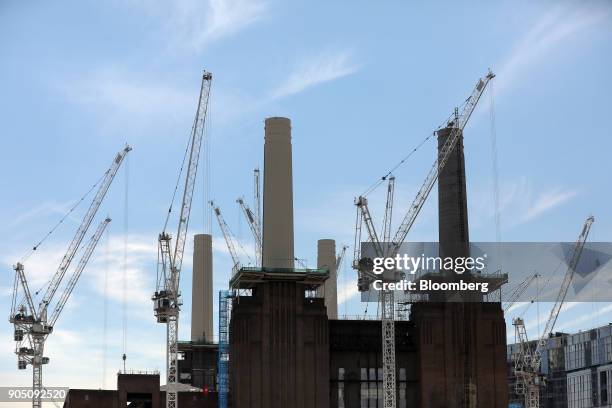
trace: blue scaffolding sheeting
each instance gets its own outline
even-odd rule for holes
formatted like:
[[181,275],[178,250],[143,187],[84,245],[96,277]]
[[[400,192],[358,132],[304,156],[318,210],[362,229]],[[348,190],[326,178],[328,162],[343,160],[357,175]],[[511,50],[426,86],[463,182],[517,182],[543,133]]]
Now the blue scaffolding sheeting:
[[219,331],[218,366],[218,396],[219,408],[227,408],[228,404],[229,378],[229,327],[231,300],[232,295],[230,290],[223,290],[219,292]]

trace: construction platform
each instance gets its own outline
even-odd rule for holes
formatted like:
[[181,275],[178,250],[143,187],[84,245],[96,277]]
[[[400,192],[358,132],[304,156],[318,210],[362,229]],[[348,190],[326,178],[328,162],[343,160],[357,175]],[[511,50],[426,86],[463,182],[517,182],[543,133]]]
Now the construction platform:
[[276,282],[294,282],[299,284],[308,290],[314,290],[323,284],[329,277],[329,269],[284,268],[274,268],[266,267],[262,268],[256,267],[242,267],[236,273],[230,281],[230,289],[252,289],[259,284],[273,281]]

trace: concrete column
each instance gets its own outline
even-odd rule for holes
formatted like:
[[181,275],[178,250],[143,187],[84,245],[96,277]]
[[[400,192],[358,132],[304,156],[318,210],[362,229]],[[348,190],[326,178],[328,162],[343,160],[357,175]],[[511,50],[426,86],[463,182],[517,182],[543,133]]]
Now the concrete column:
[[198,342],[204,341],[209,342],[213,342],[213,278],[212,255],[212,237],[208,234],[195,234],[194,239],[192,292],[192,310],[191,333],[191,341]]
[[329,319],[337,319],[337,313],[338,309],[337,302],[337,282],[336,259],[336,251],[335,240],[331,239],[320,239],[317,243],[317,268],[324,268],[329,270],[329,277],[323,285],[318,290],[319,296],[323,296],[325,301],[325,305],[327,309],[327,315]]
[[265,120],[263,216],[263,238],[262,259],[263,267],[278,268],[294,268],[294,239],[293,216],[291,126],[289,118],[273,117]]

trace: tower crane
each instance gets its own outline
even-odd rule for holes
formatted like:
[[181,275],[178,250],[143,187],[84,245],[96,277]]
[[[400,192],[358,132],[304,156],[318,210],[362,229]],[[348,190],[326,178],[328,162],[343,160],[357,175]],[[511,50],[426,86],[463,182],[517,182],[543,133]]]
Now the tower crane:
[[244,198],[238,198],[236,201],[239,205],[246,219],[252,234],[255,241],[256,255],[257,262],[261,264],[262,245],[261,228],[258,221],[257,217],[244,201]]
[[589,216],[584,223],[582,230],[574,246],[568,266],[554,304],[542,334],[537,341],[535,349],[530,347],[523,319],[519,317],[513,320],[518,350],[515,360],[514,372],[517,380],[515,389],[518,395],[525,395],[525,408],[540,408],[540,388],[544,383],[544,379],[539,373],[542,355],[545,349],[548,336],[553,330],[557,320],[579,261],[591,227],[594,221],[594,216]]
[[177,383],[178,337],[178,327],[181,302],[179,286],[181,270],[195,184],[199,159],[207,112],[212,78],[212,73],[204,71],[201,84],[199,97],[194,121],[189,142],[190,147],[181,206],[174,248],[170,248],[172,237],[166,230],[172,206],[170,207],[163,230],[158,236],[158,259],[157,282],[156,290],[152,298],[154,305],[154,313],[158,323],[166,324],[167,334],[166,364],[167,372],[166,408],[178,408]]
[[262,235],[261,212],[260,181],[260,172],[258,168],[253,169],[253,201],[254,209],[251,209],[246,203],[243,197],[239,197],[236,201],[239,205],[245,217],[255,241],[256,263],[261,267],[262,257]]
[[[409,208],[393,238],[388,242],[381,243],[377,234],[368,205],[367,197],[359,196],[355,201],[357,212],[355,227],[355,239],[353,267],[358,273],[358,286],[360,291],[367,291],[373,281],[381,277],[372,273],[372,259],[361,255],[361,239],[363,223],[365,224],[368,236],[368,241],[372,244],[376,257],[394,257],[405,239],[437,180],[439,174],[445,166],[455,147],[468,121],[477,105],[489,82],[496,76],[489,70],[487,74],[478,80],[471,94],[460,108],[456,108],[448,125],[452,129],[450,134],[439,151],[437,159],[432,166],[416,196]],[[381,314],[383,355],[383,407],[396,408],[395,351],[394,312],[395,306],[393,291],[381,290],[379,296]],[[384,217],[383,238],[390,237],[390,228],[393,203],[394,177],[388,177],[387,203]],[[382,279],[397,280],[396,271],[389,271]],[[389,277],[389,273],[394,276]]]
[[[16,274],[11,313],[9,321],[14,324],[14,339],[17,343],[15,352],[18,358],[18,369],[26,369],[28,364],[32,365],[33,373],[33,408],[41,408],[42,372],[42,366],[49,363],[49,358],[44,356],[44,345],[70,296],[98,241],[106,226],[110,222],[110,218],[105,219],[100,225],[85,250],[80,261],[64,289],[52,312],[48,314],[48,309],[80,246],[115,176],[131,147],[126,145],[124,149],[117,154],[110,167],[105,173],[95,195],[63,257],[57,270],[50,280],[40,303],[36,306],[27,282],[24,265],[19,261],[14,267]],[[26,303],[18,305],[17,297],[18,291],[21,286]]]
[[233,237],[225,220],[222,215],[219,207],[214,205],[214,204],[211,200],[210,204],[214,212],[218,222],[220,228],[225,240],[233,263],[232,270],[234,274],[240,267],[240,262],[239,258],[234,241]]
[[337,273],[339,271],[346,253],[347,248],[348,250],[348,245],[343,245],[340,251],[337,255],[336,260],[336,269]]

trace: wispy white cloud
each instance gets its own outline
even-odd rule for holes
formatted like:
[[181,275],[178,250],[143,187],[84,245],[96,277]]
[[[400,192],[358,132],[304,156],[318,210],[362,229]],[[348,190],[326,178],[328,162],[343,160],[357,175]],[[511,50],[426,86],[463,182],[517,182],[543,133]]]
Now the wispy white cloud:
[[[150,318],[150,297],[155,285],[154,278],[156,272],[150,270],[157,253],[156,241],[151,241],[149,237],[138,235],[129,235],[126,248],[122,235],[109,236],[108,242],[103,238],[99,243],[82,276],[78,286],[89,284],[91,289],[100,296],[105,296],[109,299],[118,302],[123,300],[125,286],[126,301],[131,304],[139,306],[137,311]],[[40,299],[47,285],[59,264],[68,244],[64,242],[51,244],[42,247],[30,256],[24,264],[24,269],[29,287],[36,304]],[[0,262],[5,265],[12,265],[20,254],[7,253],[0,258]],[[75,267],[81,252],[79,251],[69,270],[59,288],[60,293]],[[67,305],[69,307],[76,301],[74,292]],[[124,249],[127,248],[127,256],[124,264]],[[124,265],[126,266],[124,281]],[[59,292],[55,298],[59,298]],[[20,289],[20,299],[22,294]]]
[[135,2],[147,11],[164,20],[164,30],[169,42],[169,48],[193,51],[200,50],[215,40],[234,35],[261,20],[268,14],[268,2],[260,0],[187,0],[172,2],[161,1],[155,2],[136,0]]
[[[201,31],[193,33],[193,44],[200,47],[209,41],[233,34],[256,22],[262,18],[267,8],[267,3],[255,0],[208,0],[208,11],[206,14],[204,24],[195,24],[194,27],[203,27]],[[202,1],[194,1],[190,3],[198,8]],[[189,15],[199,10],[186,10]]]
[[[66,214],[68,211],[71,203],[60,203],[53,201],[47,201],[49,202],[44,202],[17,215],[12,216],[10,221],[4,225],[4,229],[10,229],[30,220],[40,217],[53,214]],[[70,217],[73,221],[78,222],[78,219]]]
[[[532,316],[537,313],[532,310],[531,317],[530,319],[526,321],[525,326],[526,329],[530,335],[531,338],[536,338],[542,335],[541,331],[546,323],[546,321],[549,317],[549,313],[553,306],[553,302],[541,302],[540,305],[541,312],[540,316]],[[562,305],[560,312],[560,317],[567,313],[571,310],[581,306],[583,304],[576,302],[567,302]],[[554,330],[555,329],[559,331],[561,326],[555,326]]]
[[337,292],[337,301],[338,305],[341,305],[353,298],[359,295],[358,288],[356,282],[351,281],[339,286]]
[[[157,254],[157,242],[149,236],[131,234],[128,238],[126,248],[123,235],[111,235],[108,240],[99,244],[95,258],[87,267],[85,284],[99,296],[117,304],[123,303],[124,297],[131,314],[136,317],[148,320],[152,318],[150,297],[155,289],[156,279],[155,261]],[[127,247],[127,256],[123,255]]]
[[318,55],[304,59],[280,86],[273,91],[271,95],[271,99],[277,99],[301,92],[306,89],[322,83],[327,82],[350,75],[358,71],[360,67],[354,60],[352,53],[346,50],[334,52],[324,52]]
[[[242,265],[252,265],[256,257],[254,241],[240,240],[234,236],[233,238],[237,253],[238,256]],[[213,251],[213,257],[220,255],[229,260],[231,260],[231,255],[225,240],[222,236],[214,236],[212,241]]]
[[510,54],[497,69],[498,73],[496,84],[496,89],[498,93],[515,82],[529,69],[548,58],[552,52],[567,52],[567,40],[580,34],[608,19],[612,11],[604,2],[563,2],[549,9],[517,43]]
[[[199,83],[192,82],[189,86],[177,83],[173,78],[161,78],[153,73],[142,73],[131,67],[110,64],[84,72],[79,72],[61,79],[53,78],[49,85],[58,95],[81,111],[93,113],[97,118],[97,123],[105,134],[119,133],[124,138],[126,129],[130,129],[132,135],[144,133],[148,136],[160,133],[160,129],[169,129],[174,133],[178,129],[189,130],[197,105]],[[250,116],[268,102],[268,98],[251,95],[240,89],[215,85],[211,99],[208,118],[213,120],[215,125],[219,124],[234,127],[242,123],[245,117]]]
[[[559,318],[553,330],[556,332],[572,332],[585,327],[592,327],[601,324],[602,320],[606,322],[606,314],[612,311],[612,304],[608,303],[566,302],[562,306]],[[525,327],[528,333],[528,338],[533,339],[540,337],[549,315],[550,310],[553,306],[553,302],[544,302],[540,304],[540,311],[538,317],[535,307],[531,309],[525,319]],[[514,328],[508,329],[508,342],[513,344],[514,340]],[[515,315],[509,313],[513,308],[506,312],[506,316]],[[513,320],[507,318],[509,324]],[[524,312],[517,315],[523,316]]]
[[177,112],[192,112],[195,101],[193,91],[189,92],[172,86],[159,83],[153,78],[146,78],[111,66],[94,70],[79,77],[63,81],[61,88],[64,95],[70,100],[78,104],[103,110],[104,115],[131,117],[137,116],[138,121],[145,118],[168,117]]
[[[556,186],[537,191],[532,182],[526,178],[523,177],[518,179],[507,181],[500,184],[500,201],[499,208],[503,225],[507,227],[513,227],[536,219],[576,197],[580,192],[579,190],[565,187]],[[490,219],[494,216],[492,200],[489,193],[482,192],[477,194],[479,200],[473,200],[474,212],[480,216],[475,218],[477,223],[479,219]]]
[[[576,313],[577,316],[568,321],[560,322],[557,326],[557,331],[574,331],[586,327],[593,327],[593,323],[598,323],[602,318],[606,320],[608,315],[612,310],[612,304],[606,304],[604,305],[596,303],[595,304],[589,303],[581,303],[582,308],[581,313]],[[584,323],[591,323],[588,325]],[[595,308],[598,310],[593,310]]]
[[526,222],[533,219],[554,208],[564,203],[577,195],[579,191],[571,190],[567,190],[555,189],[553,190],[545,191],[539,194],[531,204],[522,218],[522,221]]
[[[73,388],[89,388],[98,389],[104,384],[111,390],[116,383],[116,373],[122,365],[121,357],[122,353],[122,331],[116,329],[108,330],[106,343],[107,351],[105,356],[101,347],[102,328],[98,326],[84,327],[80,325],[67,329],[62,324],[64,328],[56,329],[46,343],[45,354],[51,358],[51,362],[46,368],[44,376],[45,386],[69,386]],[[151,323],[151,329],[143,328],[147,331],[140,331],[137,337],[137,344],[129,348],[127,364],[128,369],[153,370],[161,368],[163,374],[165,351],[165,337],[162,327]],[[2,365],[8,368],[0,373],[0,382],[7,384],[25,386],[31,385],[31,369],[23,371],[18,371],[16,365],[16,358],[8,353],[3,353]],[[2,342],[3,350],[11,350],[14,346],[6,324],[6,331],[0,331]],[[102,376],[104,361],[106,359],[106,369],[104,381]],[[83,355],[88,355],[88,364],[83,364]],[[16,404],[15,407],[19,407],[23,404]]]
[[[28,258],[24,263],[24,271],[27,278],[30,290],[33,296],[45,283],[49,281],[51,277],[55,272],[68,245],[66,244],[50,243],[41,247]],[[21,259],[24,254],[23,251],[19,252],[6,252],[0,256],[0,262],[6,267],[12,267],[15,263]]]
[[[121,234],[110,235],[100,241],[76,288],[68,302],[56,329],[47,342],[46,353],[53,360],[47,369],[47,386],[69,386],[76,388],[97,388],[101,386],[103,358],[107,360],[104,384],[111,385],[115,382],[115,374],[121,363],[120,358],[122,352],[121,307],[125,289],[128,325],[128,350],[128,368],[141,369],[162,369],[165,351],[163,327],[156,324],[152,314],[150,296],[155,287],[155,262],[157,247],[154,237],[144,234],[131,234],[127,241],[127,267],[124,281],[124,240]],[[26,271],[33,290],[38,289],[54,271],[68,243],[64,242],[42,247],[26,262]],[[31,373],[19,372],[15,369],[9,376],[12,384],[27,384],[31,379]],[[103,340],[102,301],[109,312],[106,341]],[[91,358],[91,364],[82,365],[79,359],[86,352]],[[6,264],[13,260],[14,256],[4,255],[1,261]],[[12,337],[2,332],[8,328],[4,326],[0,330],[0,337],[8,339]],[[106,356],[102,352],[102,343],[106,343]],[[83,321],[83,310],[87,311],[88,318]],[[7,342],[6,351],[15,345]],[[0,371],[0,382],[5,374]],[[88,339],[96,339],[93,344]]]

